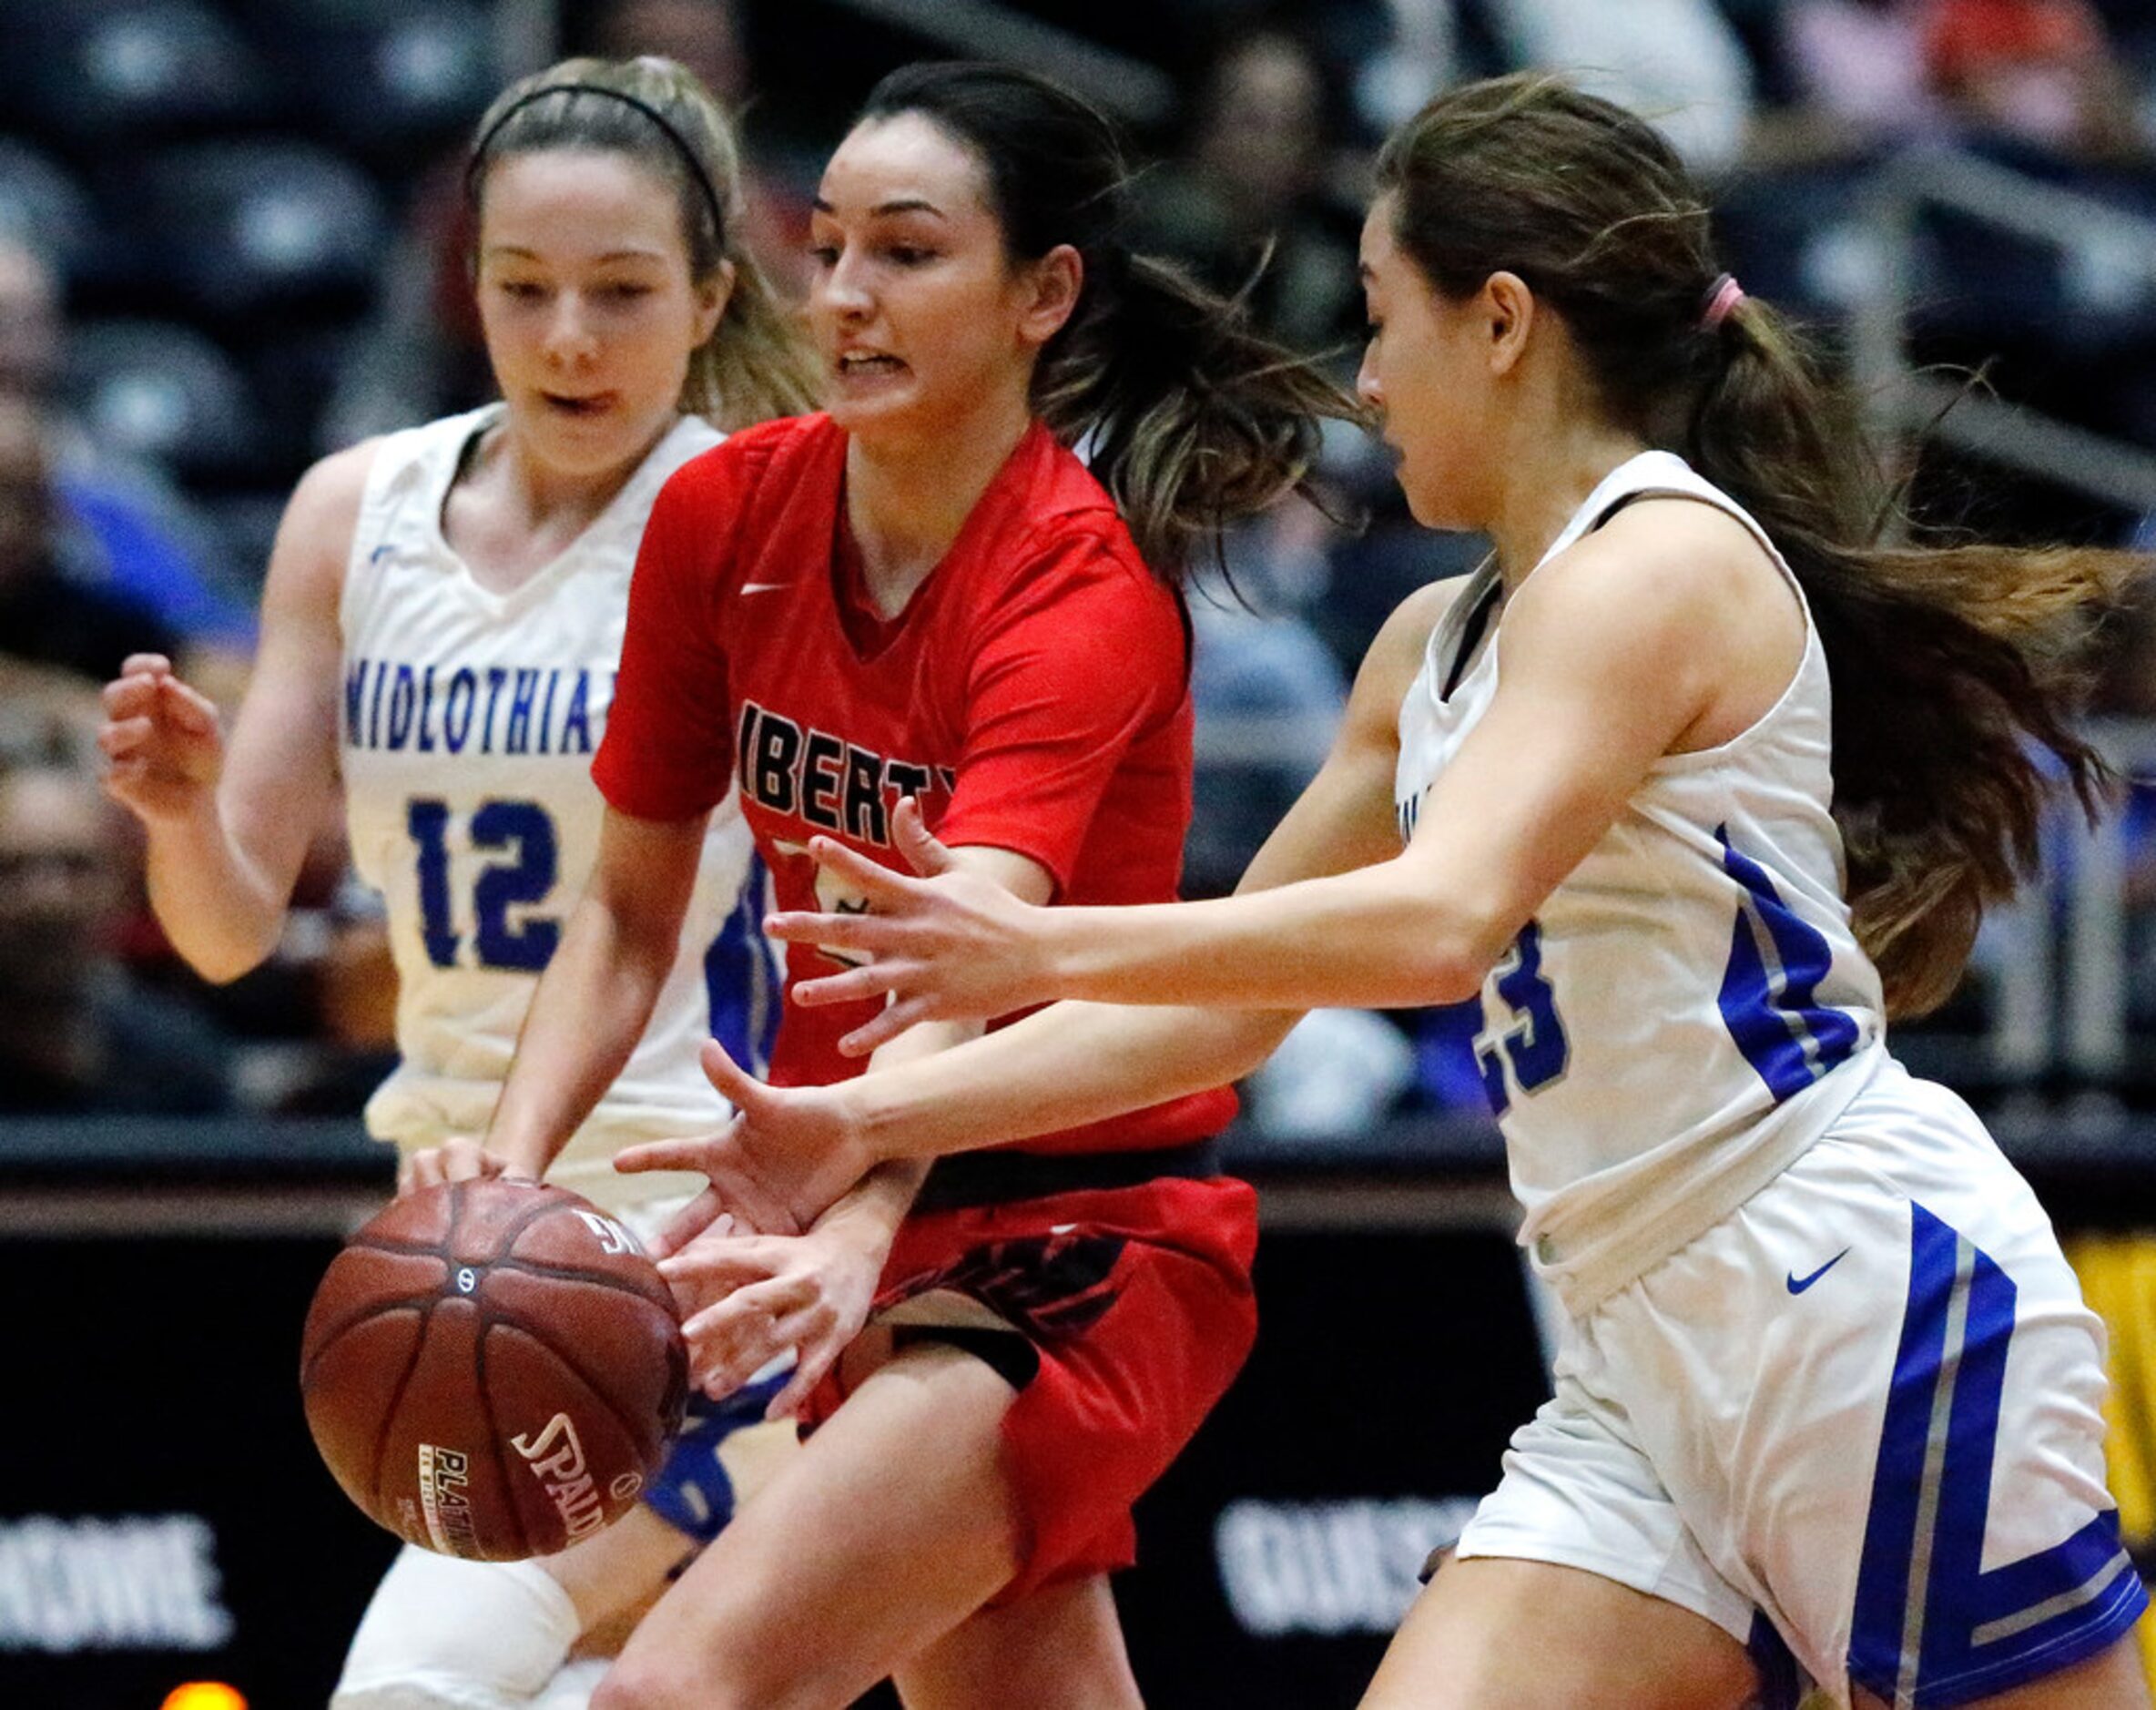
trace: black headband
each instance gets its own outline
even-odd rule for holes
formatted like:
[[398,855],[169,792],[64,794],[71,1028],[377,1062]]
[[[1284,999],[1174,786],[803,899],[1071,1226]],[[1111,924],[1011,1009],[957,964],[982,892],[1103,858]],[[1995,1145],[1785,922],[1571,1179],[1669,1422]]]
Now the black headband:
[[476,192],[478,175],[491,143],[509,119],[526,107],[556,94],[592,93],[615,100],[645,115],[675,148],[706,198],[714,217],[714,241],[724,247],[727,227],[719,198],[707,172],[683,136],[659,109],[636,96],[606,85],[585,82],[552,83],[527,92],[510,103],[483,131],[474,145],[466,169],[467,190]]

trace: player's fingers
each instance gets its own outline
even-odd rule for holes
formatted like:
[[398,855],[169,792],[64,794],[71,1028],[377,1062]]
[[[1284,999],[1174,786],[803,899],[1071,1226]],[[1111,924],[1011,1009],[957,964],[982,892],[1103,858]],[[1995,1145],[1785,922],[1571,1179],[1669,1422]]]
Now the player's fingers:
[[[754,1333],[803,1309],[819,1297],[812,1279],[798,1275],[772,1275],[768,1263],[749,1280],[727,1288],[717,1298],[707,1298],[700,1309],[683,1324],[684,1334],[692,1338],[711,1338],[745,1330]],[[677,1277],[683,1274],[677,1267],[671,1274]]]
[[146,652],[129,655],[123,661],[119,670],[122,677],[140,675],[158,676],[169,674],[173,668],[169,657],[161,654]]
[[767,918],[764,926],[766,936],[786,942],[877,952],[890,949],[894,936],[894,922],[868,914],[801,911],[776,912]]
[[707,1079],[727,1102],[737,1109],[747,1109],[767,1102],[767,1085],[737,1063],[715,1037],[706,1038],[699,1053],[700,1064]]
[[918,964],[909,961],[883,960],[840,972],[795,983],[788,987],[789,999],[803,1007],[813,1008],[880,998],[895,988],[905,979],[918,972]]
[[490,1173],[484,1167],[484,1159],[478,1139],[468,1135],[455,1135],[445,1141],[440,1150],[445,1179],[453,1181],[468,1180],[482,1177]]
[[692,1349],[699,1380],[709,1389],[721,1383],[734,1389],[792,1344],[781,1328],[794,1314],[775,1308],[766,1286],[739,1290],[689,1318],[682,1330]]
[[198,735],[207,735],[216,730],[218,716],[215,703],[177,677],[167,676],[157,679],[158,696],[160,707],[181,728]]
[[401,1196],[411,1193],[417,1185],[413,1160],[411,1155],[400,1154],[395,1189],[396,1194]]
[[[722,1222],[730,1229],[732,1221],[724,1209],[724,1200],[715,1189],[707,1187],[670,1219],[647,1244],[647,1255],[659,1263],[663,1273],[665,1262],[708,1229],[717,1229]],[[649,1143],[656,1147],[688,1144],[679,1142]],[[616,1156],[615,1168],[624,1168],[623,1154]]]
[[411,1174],[411,1187],[415,1190],[439,1186],[447,1179],[440,1149],[430,1147],[411,1154],[407,1161]]
[[713,1300],[733,1290],[772,1278],[774,1260],[757,1237],[727,1237],[715,1235],[716,1226],[701,1238],[679,1247],[657,1265],[660,1272],[668,1282],[686,1281],[704,1291],[706,1300]]
[[841,1054],[853,1058],[869,1055],[914,1025],[935,1017],[934,1001],[925,996],[910,996],[894,1002],[859,1027],[841,1037],[838,1043]]
[[862,855],[833,839],[819,835],[810,839],[809,852],[823,870],[837,877],[875,903],[894,904],[903,901],[920,888],[920,881],[899,873]]
[[893,817],[894,841],[917,873],[923,877],[933,877],[952,869],[956,860],[948,849],[928,830],[917,799],[910,795],[900,799]]
[[850,1340],[835,1333],[838,1328],[835,1317],[824,1334],[797,1342],[797,1367],[785,1386],[772,1400],[766,1410],[767,1420],[795,1419],[846,1348]]
[[[811,1308],[758,1325],[747,1325],[728,1354],[723,1373],[713,1374],[737,1388],[780,1356],[794,1351],[797,1356],[797,1376],[787,1388],[793,1390],[798,1384],[799,1349],[808,1347],[820,1349],[837,1316],[820,1300]],[[813,1380],[798,1387],[803,1400],[814,1386]],[[829,1359],[819,1360],[817,1377],[829,1366]]]
[[144,673],[125,674],[104,684],[100,692],[101,704],[108,718],[135,716],[141,713],[155,701],[157,678]]
[[147,743],[152,734],[152,721],[146,717],[136,716],[111,719],[100,727],[97,738],[99,748],[109,757],[117,758],[137,752]]
[[708,1142],[699,1138],[678,1138],[632,1144],[615,1154],[612,1166],[618,1172],[631,1174],[656,1171],[703,1171]]

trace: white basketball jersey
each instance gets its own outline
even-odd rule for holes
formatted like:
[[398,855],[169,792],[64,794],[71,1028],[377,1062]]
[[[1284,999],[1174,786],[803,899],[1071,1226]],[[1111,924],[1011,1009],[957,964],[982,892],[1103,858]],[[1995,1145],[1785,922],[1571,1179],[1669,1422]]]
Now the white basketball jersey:
[[[604,803],[588,774],[613,697],[634,558],[653,501],[668,474],[723,437],[702,420],[685,415],[656,446],[608,506],[559,556],[507,595],[484,589],[442,536],[443,504],[467,445],[498,416],[499,405],[386,436],[370,470],[342,590],[342,757],[350,840],[359,873],[384,894],[400,990],[396,1029],[402,1063],[367,1105],[370,1131],[407,1149],[485,1130],[536,983],[595,866]],[[556,1162],[552,1178],[614,1206],[699,1186],[699,1177],[616,1176],[608,1161],[628,1141],[710,1131],[728,1114],[697,1062],[701,1041],[713,1030],[704,962],[741,892],[751,841],[732,795],[713,813],[677,956],[649,1025],[627,1065]]]
[[[1833,819],[1827,663],[1807,606],[1803,660],[1779,700],[1752,727],[1723,746],[1661,759],[1615,824],[1546,900],[1484,983],[1475,1051],[1506,1141],[1513,1186],[1527,1213],[1520,1238],[1573,1311],[1581,1311],[1731,1212],[1803,1153],[1860,1090],[1883,1059],[1881,982],[1850,931],[1841,840]],[[1410,837],[1426,791],[1490,704],[1500,680],[1500,630],[1490,606],[1500,592],[1494,564],[1479,572],[1434,632],[1401,712],[1395,804]],[[1674,455],[1653,451],[1631,459],[1600,483],[1542,558],[1546,564],[1628,501],[1644,495],[1685,495],[1728,512],[1758,537],[1803,603],[1803,591],[1755,521]],[[1461,670],[1481,626],[1487,642]]]

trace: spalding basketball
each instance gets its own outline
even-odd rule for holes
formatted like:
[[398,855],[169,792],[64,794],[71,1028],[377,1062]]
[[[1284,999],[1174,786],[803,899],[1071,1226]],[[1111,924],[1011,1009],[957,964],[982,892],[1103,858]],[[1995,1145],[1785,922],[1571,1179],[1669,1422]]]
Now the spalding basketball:
[[625,1228],[579,1196],[553,1186],[492,1178],[449,1183],[400,1196],[352,1237],[323,1276],[304,1326],[300,1380],[307,1420],[324,1461],[351,1499],[377,1522],[413,1544],[457,1557],[503,1562],[553,1553],[602,1529],[636,1503],[680,1422],[686,1396],[686,1356],[668,1288]]

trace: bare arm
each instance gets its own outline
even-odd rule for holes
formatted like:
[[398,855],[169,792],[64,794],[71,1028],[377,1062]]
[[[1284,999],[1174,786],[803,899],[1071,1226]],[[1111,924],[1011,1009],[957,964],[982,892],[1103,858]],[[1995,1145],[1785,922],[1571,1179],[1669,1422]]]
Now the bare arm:
[[[737,1389],[777,1356],[791,1349],[797,1356],[794,1372],[768,1410],[774,1418],[796,1412],[865,1323],[891,1245],[928,1172],[929,1159],[905,1158],[871,1165],[797,1237],[780,1233],[738,1235],[717,1220],[723,1208],[744,1211],[750,1201],[764,1214],[750,1220],[769,1230],[798,1222],[782,1195],[729,1174],[685,1212],[661,1241],[662,1270],[682,1302],[695,1380],[710,1394],[720,1397]],[[1046,902],[1053,891],[1051,874],[1030,859],[998,848],[968,848],[951,852],[954,863],[1029,902]],[[865,1079],[931,1056],[976,1036],[983,1024],[977,1022],[924,1023],[876,1051]],[[707,1048],[723,1064],[725,1054],[714,1044]]]
[[110,761],[107,787],[147,828],[149,900],[171,942],[190,965],[210,980],[229,981],[255,967],[274,950],[309,842],[325,820],[339,781],[340,595],[372,447],[363,444],[324,459],[301,478],[280,523],[265,585],[259,651],[229,748],[220,740],[216,707],[177,677],[162,656],[134,655],[105,691],[106,722],[98,738]]
[[[1412,842],[1378,865],[1212,902],[1032,913],[955,882],[880,876],[867,889],[875,911],[844,921],[841,943],[874,956],[874,963],[798,991],[804,1003],[893,990],[892,1021],[995,1011],[1057,995],[1142,1004],[1401,1006],[1468,998],[1543,899],[1607,832],[1662,756],[1733,735],[1763,714],[1787,684],[1802,646],[1803,628],[1788,589],[1736,523],[1703,507],[1675,501],[1636,506],[1541,570],[1514,595],[1500,637],[1502,669],[1492,703],[1427,796]],[[789,937],[796,922],[778,915],[770,930]]]
[[540,1177],[626,1064],[651,1015],[678,952],[681,929],[694,888],[708,814],[671,821],[638,819],[610,808],[605,809],[594,871],[536,987],[486,1139],[486,1149],[514,1172]]
[[[1159,1008],[1064,1002],[925,1063],[908,1063],[830,1088],[768,1089],[716,1053],[707,1059],[723,1090],[747,1114],[748,1144],[806,1165],[823,1153],[857,1173],[878,1158],[920,1158],[1009,1142],[1084,1124],[1236,1079],[1268,1056],[1302,1012]],[[1398,848],[1392,802],[1397,712],[1432,627],[1458,588],[1449,583],[1421,590],[1397,611],[1371,646],[1327,763],[1254,860],[1239,888],[1246,892],[1384,860]],[[654,1148],[644,1167],[694,1167],[693,1160]]]

